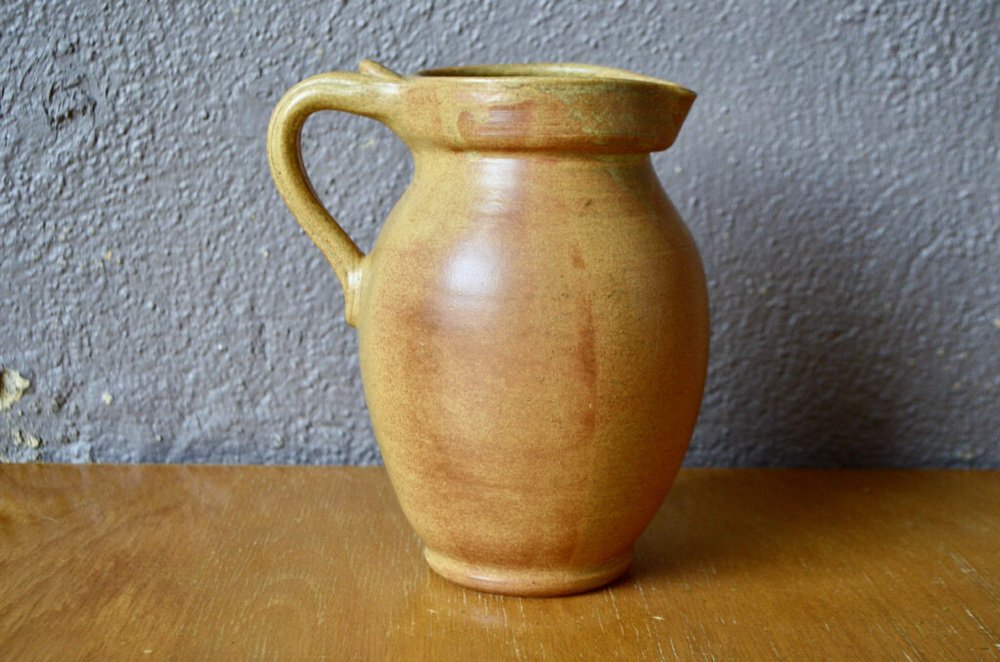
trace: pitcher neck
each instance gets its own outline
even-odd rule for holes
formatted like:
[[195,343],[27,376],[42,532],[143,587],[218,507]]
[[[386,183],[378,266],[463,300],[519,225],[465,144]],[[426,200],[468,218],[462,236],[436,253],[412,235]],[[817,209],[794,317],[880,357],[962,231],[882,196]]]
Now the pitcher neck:
[[533,64],[440,69],[401,79],[398,89],[398,112],[384,119],[415,151],[439,149],[473,153],[530,152],[569,154],[643,154],[666,149],[673,143],[696,95],[681,86],[617,69],[569,64]]

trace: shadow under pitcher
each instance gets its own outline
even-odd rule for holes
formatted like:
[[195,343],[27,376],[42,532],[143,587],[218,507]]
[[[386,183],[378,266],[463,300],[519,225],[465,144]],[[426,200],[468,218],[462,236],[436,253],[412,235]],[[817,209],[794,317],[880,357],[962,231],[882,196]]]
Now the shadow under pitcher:
[[[706,375],[709,325],[705,277],[693,238],[657,180],[649,154],[671,146],[696,94],[678,85],[617,69],[577,64],[496,65],[439,69],[404,77],[366,59],[357,73],[335,72],[311,77],[288,90],[273,112],[266,145],[276,186],[295,217],[327,258],[344,288],[347,321],[358,330],[362,378],[376,438],[402,509],[423,542],[428,565],[445,578],[479,590],[517,595],[559,595],[584,591],[612,581],[628,569],[634,543],[662,503],[681,465],[698,413]],[[324,110],[344,111],[383,121],[414,154],[414,179],[388,217],[370,253],[365,256],[320,203],[305,172],[300,151],[300,131],[310,114]]]

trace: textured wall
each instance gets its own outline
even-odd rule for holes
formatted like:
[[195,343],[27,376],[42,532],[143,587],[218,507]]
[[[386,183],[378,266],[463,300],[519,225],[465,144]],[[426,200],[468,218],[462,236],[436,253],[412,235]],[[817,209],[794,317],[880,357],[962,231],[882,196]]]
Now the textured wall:
[[[270,110],[285,88],[311,73],[353,66],[372,56],[397,70],[495,61],[572,60],[626,67],[686,84],[702,93],[674,149],[655,158],[660,175],[703,250],[712,298],[713,358],[702,416],[688,460],[693,464],[1000,466],[1000,171],[998,165],[999,6],[994,2],[803,3],[799,2],[360,2],[97,3],[42,0],[3,4],[0,94],[3,158],[0,233],[0,357],[9,408],[0,412],[0,456],[15,461],[376,462],[378,458],[359,385],[355,334],[343,321],[342,298],[334,275],[280,202],[267,171],[263,138]],[[303,143],[316,188],[365,249],[410,177],[410,157],[391,133],[371,121],[332,113],[310,120]],[[20,400],[14,370],[31,382]]]

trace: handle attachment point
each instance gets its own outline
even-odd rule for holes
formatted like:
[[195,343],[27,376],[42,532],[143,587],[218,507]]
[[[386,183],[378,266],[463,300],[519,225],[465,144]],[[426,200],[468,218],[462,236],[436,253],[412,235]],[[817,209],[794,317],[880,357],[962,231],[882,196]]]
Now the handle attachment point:
[[363,74],[388,80],[401,81],[403,77],[387,67],[369,59],[363,59],[359,64],[359,72]]

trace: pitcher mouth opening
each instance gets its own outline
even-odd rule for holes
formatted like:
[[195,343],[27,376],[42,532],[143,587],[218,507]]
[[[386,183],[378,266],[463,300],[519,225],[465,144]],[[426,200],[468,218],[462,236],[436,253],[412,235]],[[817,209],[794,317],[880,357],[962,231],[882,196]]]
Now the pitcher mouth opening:
[[475,65],[437,68],[422,70],[418,73],[418,77],[460,79],[471,82],[507,82],[516,83],[520,78],[527,82],[536,82],[540,79],[578,84],[634,83],[652,85],[669,89],[676,94],[688,97],[693,101],[696,96],[695,92],[685,87],[672,82],[618,68],[576,63],[535,62],[519,64]]

